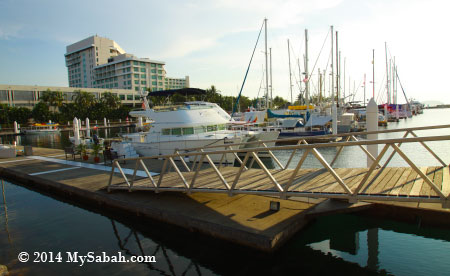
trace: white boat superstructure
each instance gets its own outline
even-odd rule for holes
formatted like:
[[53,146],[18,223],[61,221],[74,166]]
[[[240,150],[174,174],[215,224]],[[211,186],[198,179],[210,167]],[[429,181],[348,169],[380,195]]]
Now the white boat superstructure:
[[[122,135],[123,138],[130,142],[138,154],[142,156],[150,156],[168,154],[173,154],[175,150],[181,150],[191,148],[202,148],[208,146],[218,146],[236,143],[246,142],[254,139],[258,133],[249,131],[245,132],[228,130],[227,126],[231,119],[230,115],[216,104],[202,101],[188,102],[178,105],[174,105],[157,108],[149,108],[145,97],[143,97],[145,109],[130,112],[130,116],[148,118],[154,121],[148,131]],[[223,161],[227,163],[233,163],[235,158],[233,154],[227,154]],[[214,162],[218,162],[223,156],[219,155],[210,155]],[[215,149],[216,150],[224,149],[223,147]],[[260,134],[262,139],[265,134]]]
[[31,126],[26,128],[22,128],[21,131],[25,134],[40,134],[59,133],[60,131],[61,130],[57,127],[60,125],[53,123],[42,124],[36,123]]

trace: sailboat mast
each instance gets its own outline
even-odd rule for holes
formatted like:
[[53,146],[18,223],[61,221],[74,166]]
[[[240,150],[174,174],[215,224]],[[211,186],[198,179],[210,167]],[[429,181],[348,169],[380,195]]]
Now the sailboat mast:
[[265,55],[266,73],[266,109],[270,108],[269,107],[269,101],[268,96],[269,92],[269,82],[268,65],[268,57],[267,40],[267,18],[264,19],[265,23]]
[[386,84],[387,98],[386,102],[388,103],[390,100],[389,89],[390,91],[390,80],[389,67],[387,55],[387,44],[385,41],[385,50],[386,68]]
[[334,63],[333,65],[334,57],[334,49],[333,32],[333,26],[331,26],[331,83],[332,99],[332,103],[333,107],[335,103],[334,84]]
[[366,105],[366,74],[364,74],[364,108]]
[[332,104],[331,108],[332,118],[332,128],[333,134],[337,134],[337,110],[335,101],[334,82],[334,69],[333,58],[334,58],[333,54],[334,50],[333,31],[333,26],[331,26],[331,67],[332,83],[331,87],[332,95]]
[[386,68],[386,90],[387,94],[386,103],[384,106],[384,115],[386,116],[386,120],[388,118],[387,109],[387,105],[388,105],[390,100],[390,96],[389,91],[390,93],[390,89],[389,85],[390,83],[389,76],[390,78],[389,71],[389,66],[387,56],[387,44],[385,41],[385,50]]
[[322,75],[319,67],[318,71],[319,81],[319,97],[318,99],[320,105],[322,101],[322,90],[323,86]]
[[373,71],[373,82],[372,80],[373,86],[373,97],[374,99],[375,87],[375,72],[374,67],[375,69],[374,62],[375,64],[374,59],[374,51],[375,51],[373,48],[373,57],[372,61],[373,69],[372,67]]
[[272,79],[273,81],[272,74],[272,55],[271,48],[269,48],[270,58],[270,98],[272,103],[273,101],[272,95],[273,93],[273,84]]
[[[346,92],[346,57],[344,57],[344,63],[343,80],[343,96],[344,102],[345,104]],[[351,91],[350,87],[351,89],[350,81],[350,77],[349,80],[348,87],[349,93],[349,95]],[[340,52],[339,52],[340,54],[342,53]]]
[[293,100],[292,87],[292,79],[291,68],[290,51],[290,46],[289,39],[287,40],[288,50],[289,72],[290,88],[290,92],[291,104],[293,104]]
[[340,87],[340,62],[339,58],[338,41],[338,31],[336,31],[336,92],[337,100],[336,98],[337,107],[339,107]]
[[306,100],[307,110],[309,107],[309,80],[308,61],[308,31],[309,30],[305,29],[305,80],[306,96]]

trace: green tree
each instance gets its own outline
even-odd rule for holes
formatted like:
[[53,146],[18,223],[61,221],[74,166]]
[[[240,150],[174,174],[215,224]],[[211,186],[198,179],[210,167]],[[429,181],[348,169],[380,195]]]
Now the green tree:
[[49,89],[45,90],[40,97],[40,101],[46,103],[49,107],[53,107],[53,110],[54,112],[62,106],[64,100],[63,95],[64,94],[60,91],[52,91]]
[[30,109],[23,107],[13,107],[9,109],[9,117],[15,121],[16,121],[21,124],[23,124],[27,123],[28,119],[32,117],[32,112]]
[[34,107],[31,113],[31,114],[35,121],[42,122],[47,122],[47,121],[52,119],[52,113],[49,109],[49,107],[46,103],[42,102],[38,102]]
[[75,91],[75,95],[73,97],[73,101],[77,110],[77,114],[75,115],[79,118],[85,118],[89,116],[91,112],[91,111],[97,102],[96,98],[95,98],[94,94],[79,90]]
[[284,108],[288,103],[289,102],[281,97],[277,96],[273,99],[273,108],[275,109],[280,108]]
[[100,97],[100,103],[106,106],[111,109],[116,109],[120,107],[122,105],[120,100],[118,96],[109,92],[105,92],[102,95],[101,99]]

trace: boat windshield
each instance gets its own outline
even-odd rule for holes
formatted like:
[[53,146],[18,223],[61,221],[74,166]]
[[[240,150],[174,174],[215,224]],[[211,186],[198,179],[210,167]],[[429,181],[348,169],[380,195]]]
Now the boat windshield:
[[157,112],[165,112],[183,110],[190,110],[209,109],[214,108],[214,106],[210,105],[201,105],[191,104],[187,104],[185,105],[174,105],[168,106],[154,107],[154,111]]

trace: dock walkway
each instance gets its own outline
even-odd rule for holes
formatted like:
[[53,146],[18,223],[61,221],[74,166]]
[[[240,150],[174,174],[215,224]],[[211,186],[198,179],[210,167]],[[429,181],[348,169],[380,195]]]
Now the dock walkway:
[[[368,204],[343,204],[339,202],[326,202],[322,200],[276,200],[282,204],[278,212],[269,211],[270,202],[274,198],[251,195],[238,195],[231,197],[225,194],[197,193],[189,195],[182,193],[158,193],[148,192],[133,193],[125,192],[107,192],[107,184],[109,180],[111,167],[100,164],[94,164],[83,162],[80,158],[74,161],[65,159],[63,150],[39,148],[33,148],[34,156],[22,156],[6,159],[0,159],[0,177],[17,183],[44,193],[68,199],[72,203],[85,208],[90,206],[108,212],[149,223],[150,227],[155,227],[153,223],[157,221],[173,225],[209,236],[265,251],[271,251],[279,247],[314,217],[335,212],[352,212],[369,208]],[[154,174],[160,172],[164,162],[159,160],[148,160],[144,163],[153,169]],[[129,162],[123,166],[123,172],[131,178],[134,171],[134,164]],[[119,176],[112,177],[112,182],[116,184],[123,181],[118,170]]]
[[[149,190],[156,192],[169,191],[192,193],[197,192],[224,193],[229,195],[246,194],[273,196],[283,199],[295,197],[344,199],[352,203],[360,201],[375,201],[441,203],[443,208],[450,208],[450,173],[448,165],[425,142],[437,143],[450,141],[450,135],[423,137],[418,137],[412,129],[406,129],[406,134],[401,138],[359,141],[353,134],[348,134],[346,141],[321,144],[310,144],[304,139],[299,139],[297,145],[267,147],[266,141],[250,142],[255,147],[241,147],[249,143],[221,145],[180,151],[175,149],[175,154],[146,157],[129,158],[124,160],[135,164],[134,168],[135,172],[132,177],[127,177],[122,171],[121,165],[115,160],[107,190],[126,190],[130,191]],[[370,168],[333,168],[344,147],[359,147],[371,162]],[[400,148],[401,144],[412,143],[424,147],[441,165],[418,167]],[[144,165],[146,160],[164,160],[163,167],[159,176],[147,175],[143,177],[137,177],[138,168],[146,172],[153,169]],[[301,168],[309,154],[318,160],[323,168],[309,169]],[[325,148],[337,148],[336,154],[332,161],[327,161],[319,151]],[[387,166],[395,154],[399,156],[405,161],[407,167],[391,167]],[[270,157],[279,169],[268,169],[260,157],[261,153]],[[221,162],[229,155],[234,156],[240,167],[226,167]],[[291,152],[286,164],[282,164],[274,153],[276,151]],[[380,153],[375,158],[368,150],[369,146],[382,147]],[[117,174],[117,168],[124,179],[121,183],[112,183],[112,177]],[[296,154],[302,156],[292,164]],[[185,160],[194,160],[189,166]],[[215,164],[213,160],[222,160]],[[245,155],[243,161],[239,156]],[[440,126],[427,128],[436,129]],[[407,138],[410,133],[413,137]]]

